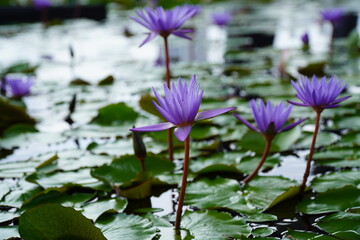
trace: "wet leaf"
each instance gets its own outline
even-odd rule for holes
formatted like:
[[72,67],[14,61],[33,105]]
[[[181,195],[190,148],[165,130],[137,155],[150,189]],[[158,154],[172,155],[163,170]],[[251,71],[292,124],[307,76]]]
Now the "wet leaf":
[[330,173],[319,177],[317,177],[312,181],[311,186],[316,192],[325,192],[331,189],[335,189],[342,188],[346,186],[360,187],[360,172],[356,170],[350,171],[352,170],[348,171],[343,171]]
[[99,108],[98,114],[92,121],[92,123],[96,123],[102,125],[119,125],[130,122],[134,122],[138,116],[138,113],[133,110],[133,109],[122,102],[119,102],[121,103],[111,104],[106,106],[100,109]]
[[314,199],[308,199],[304,200],[298,204],[297,208],[299,212],[302,212],[308,214],[316,214],[329,213],[339,211],[343,211],[347,209],[355,206],[359,206],[360,202],[360,189],[352,186],[346,186],[346,187],[335,189],[329,190],[323,193],[318,194]]
[[28,210],[20,216],[19,223],[19,232],[21,237],[30,240],[37,240],[41,239],[45,240],[68,239],[76,239],[99,240],[107,240],[98,228],[94,226],[92,222],[80,213],[71,208],[62,206],[58,204],[46,204]]
[[234,238],[238,238],[242,236],[249,236],[251,232],[251,228],[248,226],[244,220],[238,217],[233,217],[227,213],[214,211],[212,210],[206,210],[208,211],[194,212],[186,212],[182,218],[181,225],[184,228],[189,230],[194,236],[194,240],[214,240],[223,239],[231,237]]
[[127,240],[131,239],[152,240],[156,233],[156,228],[152,226],[151,222],[148,220],[135,215],[128,215],[120,213],[120,214],[115,215],[104,219],[100,219],[97,221],[97,225],[101,230],[107,239]]

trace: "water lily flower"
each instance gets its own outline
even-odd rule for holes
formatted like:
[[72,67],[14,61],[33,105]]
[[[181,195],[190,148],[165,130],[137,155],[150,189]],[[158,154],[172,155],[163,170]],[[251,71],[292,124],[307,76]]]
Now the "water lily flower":
[[161,97],[157,91],[153,89],[153,91],[158,102],[153,101],[153,103],[156,108],[168,122],[143,127],[133,128],[129,130],[133,131],[145,132],[160,131],[175,127],[174,135],[181,141],[184,141],[189,135],[193,125],[197,121],[208,119],[235,109],[235,107],[228,107],[198,112],[202,99],[203,91],[200,91],[200,87],[196,80],[195,74],[191,79],[190,83],[183,82],[181,78],[179,78],[177,84],[172,83],[171,91],[164,83],[164,88],[165,96]]
[[334,108],[339,107],[339,103],[347,99],[352,96],[347,96],[338,98],[341,92],[346,88],[346,84],[334,77],[332,77],[327,81],[325,76],[318,80],[316,76],[313,76],[311,82],[306,76],[301,76],[297,83],[291,81],[293,86],[297,92],[296,96],[302,103],[295,102],[287,100],[288,102],[294,105],[306,107],[312,107],[316,113],[315,128],[305,171],[299,193],[301,196],[305,190],[307,179],[310,173],[311,163],[315,148],[316,141],[320,126],[320,122],[321,114],[324,109],[330,108]]
[[36,8],[40,9],[44,9],[50,7],[52,4],[50,0],[33,0],[33,3]]
[[226,12],[222,13],[216,13],[212,14],[212,22],[217,25],[222,27],[228,25],[228,24],[231,20],[232,19],[232,15],[230,13]]
[[17,77],[9,76],[5,76],[5,82],[7,90],[10,92],[11,96],[16,97],[22,97],[30,94],[30,89],[31,87],[34,83],[34,77],[25,76],[21,77],[15,76]]
[[182,6],[178,6],[174,8],[169,10],[165,10],[161,7],[157,7],[156,9],[146,8],[143,11],[139,10],[136,11],[138,17],[129,17],[149,30],[148,37],[141,43],[140,47],[149,42],[157,36],[167,37],[172,34],[182,38],[191,39],[187,34],[194,31],[191,29],[180,29],[185,22],[198,13],[200,8],[197,6],[186,5]]
[[344,12],[343,9],[339,8],[330,8],[328,9],[327,9],[320,11],[322,18],[324,21],[328,21],[332,23],[332,24],[339,20],[343,16]]
[[246,120],[237,114],[232,114],[236,117],[248,127],[253,130],[267,136],[272,137],[282,132],[287,131],[306,120],[306,118],[297,121],[286,126],[284,126],[285,122],[287,121],[292,109],[291,105],[287,106],[281,102],[275,106],[272,105],[271,101],[269,101],[265,104],[260,98],[258,105],[254,99],[249,102],[249,104],[257,126],[252,125]]
[[306,120],[306,118],[297,121],[291,124],[284,126],[289,117],[292,109],[291,105],[287,106],[281,102],[277,105],[273,106],[269,100],[266,104],[260,99],[258,104],[253,98],[249,103],[255,121],[257,126],[252,125],[248,121],[236,114],[233,115],[236,117],[248,127],[252,130],[257,132],[262,133],[266,141],[266,145],[261,159],[259,163],[253,172],[243,180],[243,184],[249,182],[257,173],[261,167],[264,163],[270,151],[272,141],[276,135],[282,132],[287,131]]
[[184,163],[181,189],[179,196],[178,207],[176,212],[175,229],[179,230],[186,187],[190,154],[190,140],[189,135],[193,125],[197,121],[214,117],[216,116],[230,111],[236,109],[235,107],[231,107],[216,109],[200,112],[198,112],[202,99],[203,93],[196,81],[196,77],[194,74],[189,84],[183,82],[180,77],[177,84],[172,83],[172,87],[171,91],[165,83],[164,88],[165,96],[162,97],[153,89],[156,98],[158,102],[152,101],[156,108],[168,122],[143,127],[133,128],[129,130],[134,131],[142,132],[157,131],[161,131],[175,127],[174,135],[181,141],[184,141]]
[[304,45],[308,45],[309,43],[309,37],[308,33],[304,33],[301,37],[301,39]]
[[294,105],[302,106],[307,107],[312,107],[316,111],[322,111],[327,108],[332,108],[339,107],[339,103],[349,98],[350,96],[339,98],[338,97],[342,91],[346,88],[346,84],[334,77],[332,77],[327,81],[325,75],[323,78],[319,79],[314,75],[310,81],[307,77],[303,76],[300,77],[297,83],[291,80],[291,83],[297,92],[296,97],[302,102],[300,103],[288,100],[288,102]]

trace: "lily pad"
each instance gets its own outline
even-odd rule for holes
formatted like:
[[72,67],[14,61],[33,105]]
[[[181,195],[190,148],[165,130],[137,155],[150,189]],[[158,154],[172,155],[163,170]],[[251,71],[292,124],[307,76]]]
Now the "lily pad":
[[360,205],[360,189],[352,186],[347,186],[342,188],[334,189],[329,190],[323,193],[318,194],[314,199],[308,199],[304,200],[298,204],[297,209],[300,213],[301,212],[308,214],[318,214],[329,213],[339,211],[343,211],[352,207]]
[[101,228],[101,230],[107,239],[127,240],[131,239],[152,240],[156,233],[156,228],[152,226],[151,222],[148,220],[135,215],[128,215],[122,213],[103,219],[99,219],[97,222],[97,226]]
[[190,230],[190,231],[194,236],[194,240],[215,240],[233,238],[239,238],[242,236],[249,236],[251,232],[251,228],[248,226],[244,220],[238,217],[233,217],[227,213],[214,211],[212,210],[206,210],[208,211],[194,212],[186,212],[182,218],[181,226],[186,229]]
[[84,217],[81,213],[76,211],[72,208],[62,206],[58,204],[46,204],[28,210],[21,215],[19,221],[19,232],[21,237],[28,240],[37,240],[41,239],[46,240],[84,239],[91,240],[107,240],[98,228],[94,226],[90,220]]
[[138,113],[124,103],[120,102],[122,103],[112,104],[111,104],[100,109],[99,110],[98,114],[92,121],[92,123],[96,123],[102,125],[120,125],[127,122],[134,122],[138,116]]
[[360,172],[357,170],[350,171],[352,170],[348,171],[335,172],[322,176],[316,178],[312,181],[311,186],[315,191],[320,192],[325,192],[331,189],[335,189],[342,188],[346,186],[349,186],[360,187]]
[[127,200],[123,198],[113,198],[115,199],[102,200],[90,203],[83,206],[83,210],[82,214],[86,217],[95,221],[97,220],[99,216],[106,212],[110,212],[114,213],[121,212],[126,208],[127,204]]
[[321,229],[331,234],[342,231],[353,231],[360,235],[360,214],[358,213],[339,212],[339,213],[332,214],[322,218],[319,221],[316,225]]

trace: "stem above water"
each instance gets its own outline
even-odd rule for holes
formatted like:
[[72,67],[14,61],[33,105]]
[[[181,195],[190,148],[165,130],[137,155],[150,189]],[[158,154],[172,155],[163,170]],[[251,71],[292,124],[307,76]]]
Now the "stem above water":
[[179,197],[178,206],[176,213],[175,229],[177,230],[180,229],[180,225],[181,219],[182,210],[184,199],[186,189],[188,170],[189,163],[190,147],[190,140],[188,135],[184,143],[184,159],[183,172],[182,183]]
[[261,168],[265,161],[270,151],[271,145],[273,138],[273,136],[270,136],[264,135],[266,141],[266,145],[262,156],[261,160],[254,171],[248,176],[243,180],[244,185],[245,184],[249,182],[254,176],[256,176],[260,168]]
[[[165,56],[166,76],[166,84],[169,89],[171,89],[170,78],[171,78],[170,67],[169,49],[168,46],[168,37],[164,35],[163,40],[164,38]],[[168,156],[170,161],[173,161],[173,138],[172,129],[168,129]]]
[[315,148],[316,141],[319,129],[320,121],[321,114],[322,110],[315,110],[316,112],[315,128],[314,133],[312,140],[312,145],[311,143],[310,151],[308,157],[306,168],[303,178],[302,185],[300,186],[299,195],[302,195],[304,192],[306,185],[307,179],[310,173],[311,163],[313,155]]

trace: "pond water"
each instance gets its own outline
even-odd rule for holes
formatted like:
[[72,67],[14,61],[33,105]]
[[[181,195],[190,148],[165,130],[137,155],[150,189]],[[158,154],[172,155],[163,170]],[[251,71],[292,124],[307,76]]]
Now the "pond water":
[[[294,197],[303,177],[314,126],[315,113],[310,109],[294,107],[290,119],[309,118],[304,124],[278,136],[274,142],[271,155],[254,182],[248,186],[242,186],[238,183],[256,167],[264,147],[264,142],[260,134],[252,132],[230,114],[197,124],[192,131],[190,174],[181,238],[175,236],[171,226],[176,208],[183,161],[182,142],[175,141],[175,164],[166,162],[166,133],[147,133],[142,135],[148,151],[147,165],[150,176],[137,172],[131,136],[130,127],[160,123],[160,119],[151,113],[151,87],[161,91],[164,77],[164,50],[161,39],[157,38],[139,49],[147,31],[128,17],[136,15],[134,10],[122,10],[116,5],[109,4],[107,20],[100,22],[83,19],[68,20],[46,28],[40,23],[8,25],[0,26],[0,67],[4,73],[13,65],[12,74],[34,73],[36,79],[30,95],[20,99],[12,99],[11,104],[23,106],[36,123],[35,127],[25,126],[4,131],[0,140],[0,176],[3,180],[0,186],[0,239],[18,237],[19,216],[32,207],[47,203],[57,203],[76,209],[92,220],[108,239],[130,239],[178,239],[360,239],[360,231],[346,222],[360,221],[359,169],[360,165],[359,147],[360,143],[359,106],[360,53],[359,42],[355,58],[350,52],[350,34],[360,34],[360,6],[357,0],[339,1],[290,1],[280,0],[267,3],[247,1],[229,1],[201,6],[201,12],[185,25],[195,30],[191,41],[170,36],[170,52],[173,81],[180,77],[187,80],[195,73],[205,93],[201,110],[234,105],[241,116],[253,122],[247,100],[261,98],[277,102],[296,98],[289,79],[295,79],[302,75],[335,75],[349,84],[345,94],[353,96],[338,108],[324,111],[311,174],[308,182],[312,185],[302,201]],[[348,20],[335,26],[335,40],[331,49],[332,25],[321,20],[320,11],[333,6],[342,7]],[[211,13],[229,11],[234,15],[229,27],[221,27],[211,24]],[[337,230],[325,217],[332,214],[343,214],[345,220]],[[310,35],[309,51],[303,51],[301,37],[306,32]],[[68,108],[75,95],[75,109],[72,113]],[[112,81],[108,84],[99,83],[107,77]],[[237,232],[229,226],[243,228]],[[131,167],[122,167],[127,161]],[[103,109],[112,105],[114,110]],[[95,205],[103,201],[105,206]],[[332,199],[344,204],[335,204]],[[65,121],[70,116],[72,122]],[[221,218],[225,223],[218,223]]]

